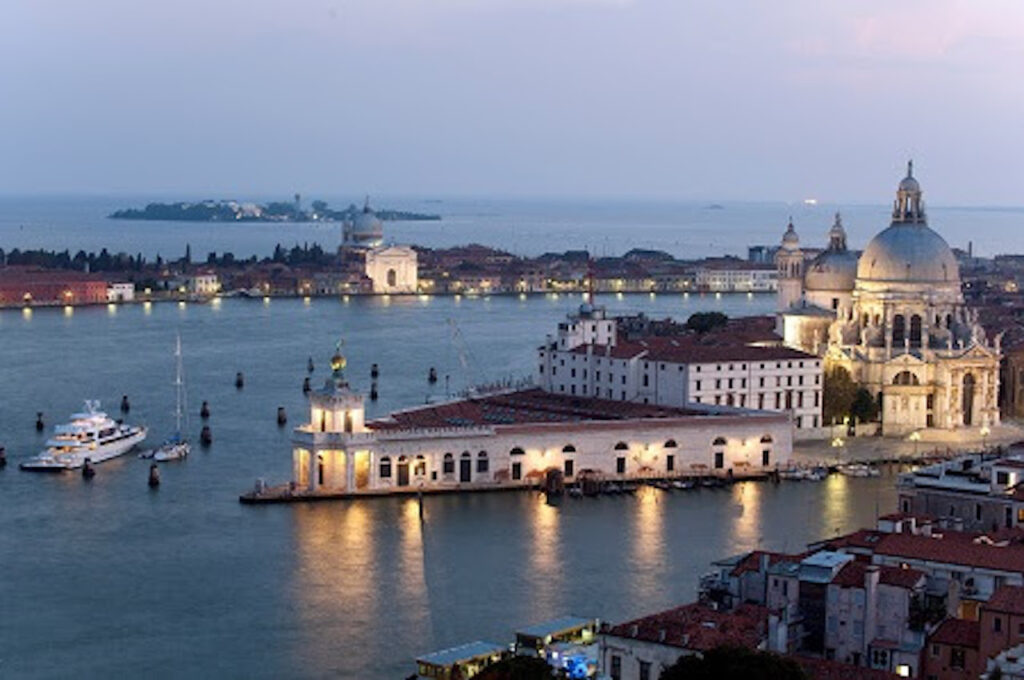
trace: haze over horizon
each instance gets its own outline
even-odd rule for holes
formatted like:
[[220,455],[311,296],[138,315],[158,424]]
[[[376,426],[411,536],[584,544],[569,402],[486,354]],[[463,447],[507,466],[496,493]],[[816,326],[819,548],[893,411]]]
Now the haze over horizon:
[[886,3],[878,0],[839,5],[799,0],[779,5],[743,0],[729,4],[649,0],[302,0],[287,5],[266,0],[189,0],[159,4],[115,0],[34,2],[13,0],[0,45],[0,77],[9,105],[0,108],[0,190],[6,194],[58,193],[192,195],[326,195],[551,196],[792,201],[813,196],[824,202],[886,203],[912,157],[928,201],[937,205],[1021,205],[1024,182],[1024,4],[1011,0]]

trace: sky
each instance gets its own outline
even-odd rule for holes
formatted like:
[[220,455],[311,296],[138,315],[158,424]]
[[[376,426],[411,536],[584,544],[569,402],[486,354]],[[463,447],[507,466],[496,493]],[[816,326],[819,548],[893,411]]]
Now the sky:
[[1024,6],[1019,0],[859,0],[855,2],[732,0],[356,0],[4,0],[0,24],[0,193],[271,195],[356,195],[597,197],[741,200],[801,200],[887,203],[911,156],[930,203],[945,205],[1024,205]]

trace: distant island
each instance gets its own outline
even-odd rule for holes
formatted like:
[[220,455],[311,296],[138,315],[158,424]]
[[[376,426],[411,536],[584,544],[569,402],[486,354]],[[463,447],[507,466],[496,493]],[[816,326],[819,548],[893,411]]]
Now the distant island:
[[[112,219],[170,221],[215,222],[303,222],[351,220],[364,211],[353,203],[341,210],[332,208],[323,200],[313,200],[308,210],[303,208],[298,194],[293,202],[272,202],[265,204],[245,203],[229,200],[193,202],[151,203],[141,209],[129,208],[118,210],[108,216]],[[440,215],[419,213],[382,208],[374,213],[379,219],[387,221],[433,221],[442,219]]]

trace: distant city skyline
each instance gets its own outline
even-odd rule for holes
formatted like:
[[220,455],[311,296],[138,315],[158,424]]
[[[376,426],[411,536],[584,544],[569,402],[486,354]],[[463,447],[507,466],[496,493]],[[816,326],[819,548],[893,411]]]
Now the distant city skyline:
[[960,0],[823,4],[803,0],[777,5],[747,0],[726,5],[665,0],[336,0],[275,3],[268,0],[185,0],[171,4],[13,0],[0,49],[0,78],[8,105],[0,108],[0,194],[74,193],[173,196],[332,196],[359,192],[377,196],[547,196],[761,201],[766,200],[885,204],[912,157],[928,203],[939,205],[1023,205],[1024,136],[1018,133],[1024,102],[1024,5],[1008,0],[978,4]]

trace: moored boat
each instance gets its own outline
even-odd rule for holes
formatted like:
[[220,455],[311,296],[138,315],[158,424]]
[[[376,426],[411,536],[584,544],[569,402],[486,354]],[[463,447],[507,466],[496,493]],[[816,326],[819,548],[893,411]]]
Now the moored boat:
[[28,471],[51,472],[81,468],[88,458],[90,463],[97,464],[125,454],[145,439],[147,432],[145,427],[128,425],[114,420],[100,410],[100,401],[86,400],[84,412],[73,414],[69,423],[55,426],[53,437],[47,441],[45,450],[36,456],[21,463],[19,467]]

